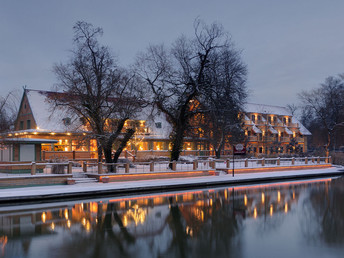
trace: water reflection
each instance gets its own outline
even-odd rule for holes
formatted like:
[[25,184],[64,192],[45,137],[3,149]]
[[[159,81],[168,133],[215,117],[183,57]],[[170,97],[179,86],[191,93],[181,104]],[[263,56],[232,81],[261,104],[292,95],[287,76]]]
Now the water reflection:
[[[263,256],[272,255],[274,250],[287,245],[281,241],[286,234],[298,239],[294,246],[291,240],[287,244],[297,254],[306,250],[308,246],[324,247],[323,252],[327,252],[327,247],[331,246],[331,252],[340,254],[343,250],[344,237],[343,178],[331,180],[327,179],[298,182],[239,187],[127,198],[105,199],[95,201],[63,204],[49,204],[18,208],[12,207],[0,209],[0,249],[1,257],[124,257],[209,257],[214,256],[225,257],[231,255],[237,257],[248,257],[259,254]],[[289,249],[281,255],[287,257],[292,254]],[[304,241],[309,244],[300,247]],[[275,246],[270,244],[275,240]],[[322,255],[322,250],[316,254]]]

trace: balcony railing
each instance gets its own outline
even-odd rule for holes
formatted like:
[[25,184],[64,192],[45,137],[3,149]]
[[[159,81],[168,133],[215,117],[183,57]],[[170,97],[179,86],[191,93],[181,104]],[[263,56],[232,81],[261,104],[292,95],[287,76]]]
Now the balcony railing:
[[290,142],[290,138],[288,137],[281,137],[280,140],[282,142]]
[[295,127],[296,128],[300,126],[296,123],[287,123],[286,125],[289,127]]
[[249,142],[254,142],[258,141],[258,137],[256,136],[249,136],[248,139]]
[[304,143],[304,138],[297,137],[296,140],[298,143]]
[[269,142],[273,142],[277,140],[277,138],[275,137],[266,137],[266,141]]

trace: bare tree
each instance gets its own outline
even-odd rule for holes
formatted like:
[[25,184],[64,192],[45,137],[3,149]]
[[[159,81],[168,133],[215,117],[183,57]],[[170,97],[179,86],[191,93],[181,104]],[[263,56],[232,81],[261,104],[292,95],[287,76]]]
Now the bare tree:
[[286,108],[289,110],[293,117],[294,116],[295,116],[298,109],[298,106],[294,104],[287,104]]
[[309,124],[317,124],[317,128],[324,131],[327,139],[325,145],[325,150],[327,155],[331,144],[331,140],[333,135],[333,132],[339,128],[339,127],[344,126],[344,75],[340,75],[336,77],[332,76],[327,78],[323,84],[318,88],[314,89],[310,91],[304,91],[299,94],[299,96],[302,102],[303,116],[305,118],[307,117],[308,121],[304,121]]
[[182,36],[175,41],[169,49],[162,45],[150,46],[145,53],[142,53],[137,60],[137,71],[146,82],[152,94],[151,102],[162,112],[165,114],[173,129],[171,136],[172,146],[171,157],[171,161],[178,160],[183,144],[183,139],[192,119],[202,111],[200,103],[202,93],[212,85],[209,84],[207,72],[210,68],[211,56],[222,52],[226,49],[230,48],[230,41],[227,35],[219,24],[213,24],[208,26],[197,19],[194,24],[194,30],[195,34],[192,40]]
[[18,109],[18,96],[16,92],[17,91],[11,91],[4,97],[0,97],[0,133],[9,130],[14,123],[15,120],[17,115]]
[[242,129],[242,118],[244,101],[247,99],[246,78],[247,72],[246,65],[242,62],[239,51],[235,50],[230,44],[211,54],[209,60],[208,69],[206,70],[207,86],[201,96],[200,101],[205,119],[201,121],[200,127],[209,132],[208,136],[214,148],[216,157],[220,158],[221,152],[226,143],[235,144],[233,143],[243,142],[244,138],[244,132]]
[[[132,128],[125,128],[125,122],[129,119],[134,119],[139,111],[140,112],[143,104],[142,93],[140,90],[139,78],[132,73],[122,68],[118,67],[113,56],[110,52],[109,48],[100,44],[97,38],[103,34],[102,28],[94,28],[91,24],[84,22],[77,22],[74,28],[74,48],[71,59],[65,64],[55,64],[54,71],[58,80],[57,90],[63,90],[65,94],[62,99],[58,94],[54,101],[57,106],[64,106],[78,114],[84,121],[97,140],[99,149],[103,151],[107,163],[117,162],[118,157],[129,140],[136,131]],[[118,147],[113,157],[112,151],[114,144],[117,140]]]

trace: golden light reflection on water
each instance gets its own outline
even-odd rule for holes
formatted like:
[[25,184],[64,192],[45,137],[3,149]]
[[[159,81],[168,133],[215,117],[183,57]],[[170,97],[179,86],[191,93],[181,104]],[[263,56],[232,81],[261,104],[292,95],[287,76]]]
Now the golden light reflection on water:
[[5,236],[1,236],[0,239],[1,256],[2,258],[4,255],[5,248],[8,242],[8,238],[5,234]]
[[277,201],[280,202],[281,198],[281,194],[279,190],[277,194]]
[[64,211],[64,216],[67,221],[69,218],[68,210],[66,208]]
[[[58,234],[62,231],[69,232],[81,232],[90,237],[97,230],[106,228],[116,234],[128,234],[137,237],[147,236],[172,231],[176,234],[180,231],[189,238],[197,238],[203,230],[213,223],[218,223],[218,230],[222,230],[235,221],[236,225],[233,230],[245,220],[250,219],[256,223],[274,222],[279,218],[292,215],[294,210],[298,207],[297,203],[301,192],[312,184],[324,185],[321,180],[315,183],[309,182],[305,184],[301,183],[285,184],[276,184],[227,188],[223,190],[207,190],[178,193],[169,193],[147,196],[122,198],[90,202],[84,202],[66,206],[61,205],[56,208],[37,211],[31,218],[30,222],[37,227],[37,234],[43,233],[52,235]],[[17,228],[22,225],[13,223],[13,228]],[[19,213],[15,221],[21,216],[27,216]],[[225,217],[224,221],[216,222],[222,219],[221,215]],[[178,221],[178,229],[173,228]],[[6,216],[0,214],[0,218]]]

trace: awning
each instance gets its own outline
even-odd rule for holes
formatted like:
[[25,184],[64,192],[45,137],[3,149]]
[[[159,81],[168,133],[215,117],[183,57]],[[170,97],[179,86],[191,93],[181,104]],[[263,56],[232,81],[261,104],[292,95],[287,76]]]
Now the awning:
[[273,134],[278,134],[278,131],[276,130],[271,126],[267,129]]
[[285,132],[290,135],[293,135],[293,132],[286,127],[285,128]]
[[252,130],[256,133],[262,133],[260,129],[254,125],[253,124]]

